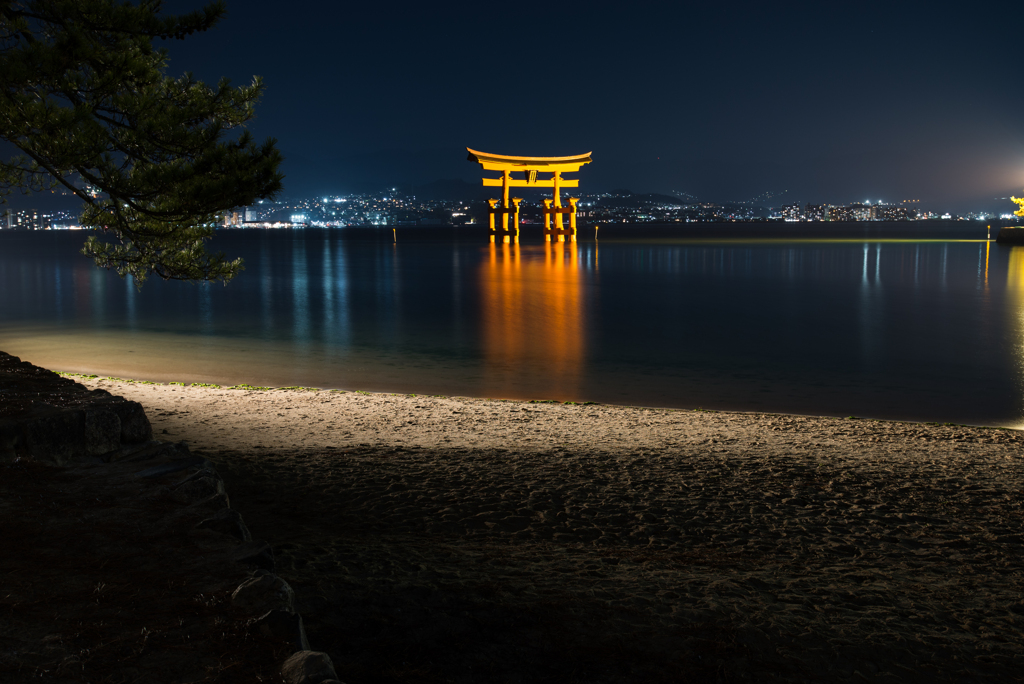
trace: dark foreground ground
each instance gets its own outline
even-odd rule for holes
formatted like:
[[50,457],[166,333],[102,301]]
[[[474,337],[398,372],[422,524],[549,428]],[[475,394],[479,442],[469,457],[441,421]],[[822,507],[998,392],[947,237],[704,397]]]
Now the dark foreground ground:
[[[297,390],[266,392],[92,381],[144,404],[157,434],[184,440],[217,465],[232,501],[253,532],[275,546],[278,573],[294,585],[312,647],[330,653],[342,680],[350,684],[385,682],[1012,682],[1024,679],[1024,535],[1022,433],[1010,430],[762,414],[716,413]],[[23,465],[0,476],[0,544],[18,552],[0,555],[0,664],[20,676],[29,666],[75,674],[76,657],[99,676],[66,681],[232,681],[239,666],[258,667],[257,657],[234,658],[254,645],[245,631],[226,630],[224,594],[233,584],[210,573],[189,575],[208,552],[190,524],[159,526],[174,508],[155,490],[140,504],[126,481],[117,492],[90,474]],[[212,644],[201,669],[169,677],[152,664],[200,662],[182,643]],[[256,668],[247,680],[274,675]]]

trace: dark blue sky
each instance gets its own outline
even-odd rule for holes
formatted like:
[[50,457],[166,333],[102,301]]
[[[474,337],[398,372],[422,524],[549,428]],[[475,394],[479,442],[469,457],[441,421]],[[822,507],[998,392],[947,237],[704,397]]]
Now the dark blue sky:
[[[982,202],[999,207],[991,198],[1024,191],[1024,67],[1018,56],[1020,31],[1014,17],[984,3],[938,4],[750,3],[533,3],[295,2],[228,0],[229,16],[208,34],[168,43],[172,74],[187,69],[208,81],[224,76],[240,84],[259,73],[267,88],[252,130],[258,138],[274,136],[286,157],[287,194],[319,194],[457,178],[479,182],[480,170],[465,160],[465,146],[503,154],[559,155],[593,151],[594,163],[581,170],[581,189],[681,190],[707,200],[746,200],[766,191],[789,191],[781,200],[830,203],[918,198],[942,208]],[[171,13],[200,7],[202,0],[169,0],[164,10]]]

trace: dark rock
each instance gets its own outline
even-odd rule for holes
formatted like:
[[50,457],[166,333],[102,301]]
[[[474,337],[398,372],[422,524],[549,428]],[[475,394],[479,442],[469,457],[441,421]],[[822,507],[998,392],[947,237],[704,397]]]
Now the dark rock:
[[198,529],[209,529],[224,534],[232,536],[243,542],[247,542],[252,540],[251,535],[240,514],[236,511],[230,508],[226,508],[219,511],[212,516],[198,523],[195,527]]
[[176,486],[184,484],[188,482],[207,477],[220,478],[211,462],[205,461],[201,464],[187,469],[188,473],[186,477],[182,480]]
[[282,675],[286,684],[326,684],[331,681],[337,681],[337,676],[330,658],[326,653],[304,650],[296,653],[287,659],[282,667]]
[[273,573],[264,573],[244,581],[233,593],[231,600],[233,606],[250,614],[261,614],[271,610],[282,610],[295,612],[295,597],[294,592],[288,583]]
[[115,451],[125,444],[144,442],[152,438],[152,429],[141,405],[99,390],[91,391],[73,381],[0,352],[0,422],[0,457],[10,459],[12,455],[54,462],[63,465],[76,458],[93,457]]
[[176,485],[171,487],[172,497],[181,502],[187,504],[207,500],[211,497],[225,493],[223,481],[207,461],[204,466],[197,469]]
[[84,413],[84,442],[85,452],[90,455],[99,455],[108,453],[119,448],[121,443],[121,421],[115,412],[101,408],[97,409],[87,409]]
[[173,459],[182,459],[191,458],[191,454],[185,442],[170,443],[157,440],[153,440],[141,444],[124,446],[118,450],[107,455],[107,460],[113,462],[121,461],[128,462],[151,460],[158,458]]
[[74,456],[84,453],[84,411],[73,411],[43,410],[43,415],[39,415],[40,409],[36,409],[35,416],[22,423],[21,430],[22,436],[21,445],[25,455],[38,460],[48,460],[60,465],[66,465]]
[[187,457],[189,458],[179,459],[166,463],[148,468],[137,473],[135,477],[140,478],[153,478],[160,477],[178,472],[194,467],[199,467],[210,465],[208,461],[202,457]]
[[108,462],[118,462],[123,461],[127,462],[149,460],[167,453],[167,443],[154,440],[143,444],[125,445],[116,450],[112,451],[105,455]]
[[309,651],[309,646],[301,616],[293,612],[282,610],[272,610],[248,623],[264,635],[280,639],[289,643],[298,651]]
[[183,503],[189,504],[208,499],[219,494],[225,494],[223,482],[219,477],[212,476],[206,471],[199,471],[204,474],[191,478],[172,488],[172,497]]
[[12,460],[17,457],[16,447],[20,439],[20,429],[17,422],[12,419],[0,419],[0,460]]
[[240,563],[260,568],[272,572],[274,571],[275,565],[272,549],[265,541],[257,540],[241,543],[231,554],[232,559]]
[[121,428],[120,438],[122,443],[127,444],[143,443],[152,440],[153,434],[151,425],[141,404],[137,402],[120,400],[107,403],[103,406],[115,413],[120,420]]
[[230,508],[230,501],[228,495],[225,493],[219,493],[195,505],[212,510]]

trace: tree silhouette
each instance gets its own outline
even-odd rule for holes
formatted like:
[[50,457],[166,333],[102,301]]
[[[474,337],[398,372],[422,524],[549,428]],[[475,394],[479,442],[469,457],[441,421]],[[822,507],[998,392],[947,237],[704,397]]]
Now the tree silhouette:
[[280,156],[273,138],[257,146],[243,126],[254,118],[254,108],[263,88],[257,76],[249,86],[233,87],[224,79],[213,88],[187,74],[176,79],[165,75],[167,53],[153,46],[154,39],[180,39],[212,27],[223,15],[226,7],[219,1],[184,16],[160,16],[161,0],[145,0],[132,4],[109,0],[0,0],[0,137],[16,146],[21,154],[0,162],[0,203],[16,188],[29,193],[62,185],[84,202],[81,224],[102,231],[104,239],[89,237],[82,251],[100,266],[143,281],[151,273],[165,279],[228,281],[241,270],[241,261],[206,252],[204,245],[224,211],[272,196],[281,189]]

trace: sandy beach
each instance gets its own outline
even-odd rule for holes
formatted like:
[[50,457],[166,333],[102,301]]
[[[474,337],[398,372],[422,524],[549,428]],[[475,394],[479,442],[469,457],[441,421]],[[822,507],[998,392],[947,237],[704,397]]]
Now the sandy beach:
[[303,390],[254,391],[74,378],[143,404],[160,440],[183,441],[216,464],[233,502],[253,531],[274,545],[279,573],[295,587],[311,644],[329,653],[347,684],[367,682],[1022,681],[1024,608],[1021,433],[1011,430],[844,419]]

